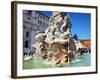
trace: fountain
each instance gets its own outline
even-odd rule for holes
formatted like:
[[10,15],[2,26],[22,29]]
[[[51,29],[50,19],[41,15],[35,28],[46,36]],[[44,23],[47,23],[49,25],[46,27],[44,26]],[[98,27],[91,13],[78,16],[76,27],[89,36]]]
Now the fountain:
[[50,18],[49,26],[48,27],[45,31],[46,32],[41,32],[37,33],[35,37],[36,37],[36,42],[37,40],[36,44],[35,44],[32,46],[36,48],[35,54],[34,58],[35,57],[38,59],[47,59],[48,61],[52,61],[53,64],[60,67],[61,66],[63,66],[63,64],[70,63],[72,59],[77,57],[77,55],[79,56],[81,52],[80,53],[78,49],[81,48],[82,45],[80,46],[79,47],[80,43],[77,39],[73,39],[75,38],[73,37],[71,32],[72,24],[70,17],[67,13],[63,12],[53,12],[53,14]]

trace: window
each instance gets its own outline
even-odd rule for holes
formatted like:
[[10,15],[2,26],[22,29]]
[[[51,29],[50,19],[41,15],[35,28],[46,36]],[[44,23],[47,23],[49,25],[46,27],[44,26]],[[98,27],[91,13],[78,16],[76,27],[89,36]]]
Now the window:
[[40,25],[41,27],[41,23],[40,21]]
[[32,12],[31,10],[28,10],[28,11],[29,16]]
[[28,48],[28,43],[29,43],[27,39],[25,42],[25,48]]
[[48,18],[46,18],[46,23],[48,20]]
[[41,13],[39,16],[39,20],[43,19],[42,18]]
[[28,53],[24,53],[24,56],[27,56]]
[[45,21],[45,18],[43,16],[43,21]]
[[35,12],[35,17],[38,18],[38,14],[36,13]]
[[29,36],[29,32],[27,30],[26,35],[27,39]]
[[38,16],[38,20],[40,18],[39,14]]
[[38,25],[40,25],[40,21],[38,21]]
[[29,20],[32,18],[30,17],[26,18]]
[[25,26],[22,27],[25,28]]

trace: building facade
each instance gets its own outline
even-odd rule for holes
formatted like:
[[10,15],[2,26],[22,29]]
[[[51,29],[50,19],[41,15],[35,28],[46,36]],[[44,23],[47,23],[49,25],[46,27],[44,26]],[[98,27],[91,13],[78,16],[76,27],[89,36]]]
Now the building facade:
[[48,16],[43,14],[42,12],[38,11],[27,10],[23,10],[23,53],[27,54],[28,53],[31,51],[32,47],[32,45],[36,43],[36,41],[35,36],[37,32],[44,32],[45,30],[48,26],[49,21],[49,17]]
[[80,40],[80,41],[86,48],[91,49],[91,40],[90,39],[86,39],[84,40]]

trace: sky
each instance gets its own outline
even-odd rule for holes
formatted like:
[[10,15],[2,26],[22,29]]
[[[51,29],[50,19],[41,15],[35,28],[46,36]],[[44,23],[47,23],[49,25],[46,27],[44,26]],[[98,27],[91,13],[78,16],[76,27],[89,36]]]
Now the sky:
[[[72,35],[77,34],[78,38],[81,39],[90,39],[91,37],[91,14],[89,13],[78,13],[68,12],[68,14],[70,17],[72,22],[72,26],[71,31]],[[52,12],[50,11],[43,11],[41,12],[48,16],[52,16]]]

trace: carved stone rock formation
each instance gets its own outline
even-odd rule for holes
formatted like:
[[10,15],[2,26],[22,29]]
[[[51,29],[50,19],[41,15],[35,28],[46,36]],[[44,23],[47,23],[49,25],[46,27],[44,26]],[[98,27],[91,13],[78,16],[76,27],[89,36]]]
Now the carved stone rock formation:
[[40,33],[36,35],[36,38],[37,42],[34,46],[36,49],[36,57],[38,58],[47,59],[53,61],[55,65],[60,66],[64,64],[65,63],[70,63],[73,57],[74,58],[75,58],[77,53],[77,45],[79,49],[78,43],[73,37],[71,33],[71,31],[72,23],[70,18],[68,14],[64,12],[53,12],[53,14],[50,19],[48,28],[46,29],[44,33]]

